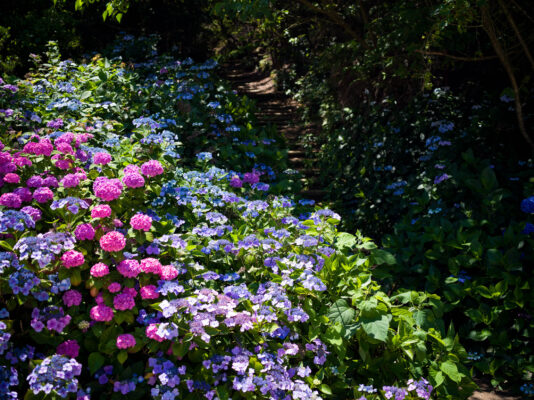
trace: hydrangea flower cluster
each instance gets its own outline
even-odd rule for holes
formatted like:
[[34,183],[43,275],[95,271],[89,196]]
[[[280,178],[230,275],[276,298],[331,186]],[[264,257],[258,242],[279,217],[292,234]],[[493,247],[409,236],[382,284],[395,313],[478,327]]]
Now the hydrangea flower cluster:
[[63,398],[67,397],[69,393],[76,393],[78,389],[78,380],[76,377],[80,375],[82,370],[82,365],[72,358],[57,354],[46,358],[40,364],[35,367],[27,379],[31,389],[36,394],[42,391],[47,395],[53,391]]
[[[234,116],[225,113],[227,93],[213,85],[209,71],[216,66],[212,63],[194,65],[189,59],[179,63],[162,60],[163,65],[150,61],[134,66],[145,81],[136,83],[137,75],[115,65],[117,75],[131,82],[135,92],[170,103],[169,111],[202,106],[207,119],[181,122],[181,115],[147,109],[132,121],[120,113],[107,120],[114,107],[106,103],[88,104],[79,91],[94,69],[68,61],[49,66],[50,74],[40,80],[23,82],[10,107],[40,115],[39,120],[17,120],[31,133],[0,149],[0,173],[2,181],[0,200],[0,233],[6,234],[6,252],[0,253],[0,278],[8,280],[14,319],[21,323],[0,323],[0,357],[19,360],[32,392],[89,399],[90,393],[77,386],[83,368],[90,371],[87,384],[104,398],[136,392],[162,400],[190,397],[213,399],[223,394],[276,399],[318,399],[324,366],[333,357],[324,333],[312,327],[321,295],[328,290],[323,271],[337,252],[333,244],[340,216],[330,210],[318,210],[299,217],[291,199],[266,193],[277,173],[269,166],[251,163],[263,153],[261,143],[272,145],[272,138],[244,138]],[[202,152],[183,164],[177,152],[184,146],[177,136],[199,128],[206,129],[205,148],[224,142],[238,155],[233,160],[217,160],[219,152]],[[11,345],[12,337],[35,345],[36,351],[27,352],[23,361]],[[246,172],[230,171],[214,166],[228,162]],[[44,359],[31,372],[27,366],[32,358]],[[428,386],[415,382],[412,391],[428,391]],[[118,126],[134,126],[133,132],[116,132]],[[10,379],[6,392],[19,383]],[[7,107],[2,94],[0,106]]]

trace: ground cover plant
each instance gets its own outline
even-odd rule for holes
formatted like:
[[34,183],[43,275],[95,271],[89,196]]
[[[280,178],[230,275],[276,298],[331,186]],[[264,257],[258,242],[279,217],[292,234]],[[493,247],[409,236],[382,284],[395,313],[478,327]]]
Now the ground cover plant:
[[24,79],[3,79],[0,86],[1,184],[0,294],[3,306],[0,312],[0,391],[2,398],[100,398],[212,399],[263,398],[298,399],[324,398],[395,399],[463,398],[473,390],[464,351],[453,324],[443,323],[444,304],[438,296],[415,291],[385,292],[373,277],[375,266],[393,263],[390,256],[363,236],[337,232],[340,215],[285,196],[291,188],[291,175],[284,173],[284,151],[274,132],[254,127],[253,104],[228,90],[212,73],[215,62],[197,63],[156,55],[151,39],[122,38],[114,51],[117,56],[139,46],[148,51],[140,61],[95,56],[85,64],[61,59],[53,43],[43,60],[35,55],[36,68]]

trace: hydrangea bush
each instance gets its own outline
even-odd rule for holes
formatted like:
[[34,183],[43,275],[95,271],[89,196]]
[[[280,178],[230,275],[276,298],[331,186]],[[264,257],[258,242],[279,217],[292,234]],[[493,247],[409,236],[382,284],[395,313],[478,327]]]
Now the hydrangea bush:
[[[468,371],[462,363],[467,357],[451,325],[446,327],[441,317],[444,305],[437,296],[413,291],[389,296],[373,279],[370,267],[390,262],[387,255],[366,238],[336,232],[341,217],[329,209],[304,209],[290,198],[279,194],[288,181],[280,169],[283,154],[267,131],[252,128],[244,116],[251,114],[246,102],[222,87],[211,73],[215,63],[193,64],[189,59],[181,62],[155,55],[129,69],[117,59],[111,62],[98,56],[86,65],[62,60],[52,46],[47,61],[25,79],[0,85],[1,187],[0,295],[5,306],[0,312],[0,357],[1,395],[7,398],[100,398],[161,399],[196,398],[219,399],[239,398],[310,399],[337,397],[428,399],[436,392],[440,399],[465,397],[472,389]],[[125,37],[123,47],[134,39]]]

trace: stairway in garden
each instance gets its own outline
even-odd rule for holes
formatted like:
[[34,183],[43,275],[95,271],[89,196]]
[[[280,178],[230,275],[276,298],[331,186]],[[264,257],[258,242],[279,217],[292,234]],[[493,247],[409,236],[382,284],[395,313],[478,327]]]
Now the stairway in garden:
[[319,170],[316,166],[316,160],[310,157],[310,150],[306,149],[303,139],[305,135],[316,133],[317,127],[303,124],[299,115],[297,102],[286,95],[276,90],[273,79],[269,76],[261,73],[239,62],[230,62],[222,65],[222,71],[225,77],[239,93],[255,100],[258,108],[257,117],[261,125],[275,125],[277,129],[285,138],[288,148],[288,156],[289,168],[298,171],[302,176],[301,181],[303,188],[299,194],[304,198],[312,199],[319,203],[323,200],[325,192],[318,185]]

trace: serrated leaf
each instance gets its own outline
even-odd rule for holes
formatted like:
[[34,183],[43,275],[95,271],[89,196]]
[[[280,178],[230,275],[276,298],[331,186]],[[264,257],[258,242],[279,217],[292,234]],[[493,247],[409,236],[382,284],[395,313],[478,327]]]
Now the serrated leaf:
[[345,328],[353,322],[356,313],[354,309],[348,305],[346,301],[342,299],[339,299],[331,306],[327,313],[327,317],[334,323],[339,323]]
[[363,329],[369,337],[380,341],[385,342],[387,339],[389,328],[390,321],[392,317],[391,315],[377,314],[377,316],[373,318],[365,317],[360,319],[361,325]]
[[354,247],[356,245],[357,241],[355,236],[348,233],[340,233],[337,238],[336,245],[340,250],[345,249],[350,249]]

